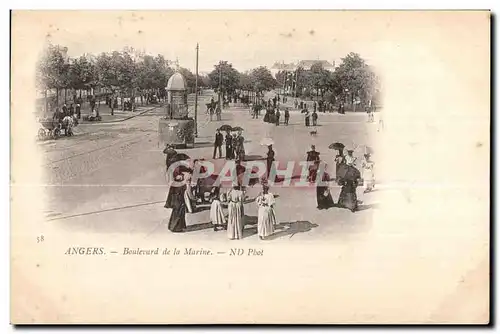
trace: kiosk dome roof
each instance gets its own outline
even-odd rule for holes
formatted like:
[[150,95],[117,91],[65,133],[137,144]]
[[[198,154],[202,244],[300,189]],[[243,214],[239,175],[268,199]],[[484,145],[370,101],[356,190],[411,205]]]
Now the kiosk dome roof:
[[182,74],[178,72],[175,72],[169,79],[167,85],[166,90],[173,91],[182,91],[186,90],[186,87],[185,80]]

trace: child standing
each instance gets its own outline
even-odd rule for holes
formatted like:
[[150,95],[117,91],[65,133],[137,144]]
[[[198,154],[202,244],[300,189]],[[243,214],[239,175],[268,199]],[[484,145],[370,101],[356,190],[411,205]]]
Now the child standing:
[[212,200],[210,214],[210,218],[215,231],[217,231],[224,228],[226,224],[226,220],[223,211],[222,206],[222,202],[225,202],[225,198],[224,194],[220,194],[220,188],[214,188],[214,191],[212,193]]

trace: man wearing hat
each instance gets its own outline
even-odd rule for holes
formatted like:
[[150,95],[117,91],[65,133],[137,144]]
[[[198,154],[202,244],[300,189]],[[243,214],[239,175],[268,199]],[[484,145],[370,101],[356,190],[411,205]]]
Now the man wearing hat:
[[317,170],[319,165],[320,159],[320,153],[315,150],[315,145],[311,145],[311,150],[307,152],[306,162],[311,162],[314,164],[310,166],[309,165],[308,173],[309,171],[308,178],[309,182],[314,182],[316,178]]
[[218,151],[219,155],[219,158],[222,158],[222,146],[224,139],[224,138],[219,129],[217,129],[216,132],[214,144],[213,159],[217,158],[216,157],[217,149]]

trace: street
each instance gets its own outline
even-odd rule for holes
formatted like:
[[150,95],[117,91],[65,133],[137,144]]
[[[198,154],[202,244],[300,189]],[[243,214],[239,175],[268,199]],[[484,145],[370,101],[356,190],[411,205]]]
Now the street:
[[[222,310],[208,300],[215,298],[227,287],[224,282],[241,282],[233,289],[235,306],[238,295],[246,302],[263,303],[268,294],[260,293],[250,297],[246,292],[252,276],[263,265],[256,258],[234,263],[236,271],[228,270],[223,260],[227,253],[203,262],[204,256],[159,258],[127,256],[127,262],[122,262],[124,248],[178,247],[184,253],[186,248],[227,252],[235,247],[265,253],[267,273],[271,278],[259,283],[265,291],[272,291],[273,298],[286,298],[281,294],[293,291],[276,289],[275,283],[292,278],[298,283],[296,295],[305,299],[325,295],[340,310],[335,319],[353,321],[353,313],[364,321],[377,315],[383,323],[399,316],[410,321],[423,318],[441,319],[444,309],[432,309],[438,305],[449,305],[457,297],[449,283],[464,280],[462,273],[470,271],[468,278],[477,281],[477,261],[484,247],[479,240],[469,240],[468,236],[473,225],[454,226],[452,231],[448,223],[438,226],[426,219],[445,209],[451,219],[464,219],[463,212],[444,207],[415,212],[412,205],[426,202],[433,192],[426,189],[412,189],[409,200],[402,199],[400,190],[395,192],[381,188],[365,196],[358,190],[359,199],[364,200],[360,211],[353,213],[345,209],[316,210],[315,188],[278,188],[270,190],[278,196],[276,209],[279,226],[274,236],[261,242],[256,235],[257,208],[253,201],[245,205],[246,227],[243,240],[230,241],[224,231],[215,232],[209,226],[209,210],[187,215],[188,233],[174,234],[166,229],[170,211],[163,207],[167,192],[165,181],[163,148],[158,146],[157,127],[162,110],[157,108],[126,121],[110,124],[79,126],[77,136],[39,144],[44,153],[47,176],[45,225],[36,227],[45,237],[50,248],[36,247],[18,255],[16,265],[28,266],[57,296],[64,295],[67,307],[81,307],[83,303],[95,310],[86,314],[98,320],[110,299],[115,301],[109,312],[125,315],[133,319],[133,312],[147,312],[146,321],[160,321],[164,315],[163,310],[152,308],[152,302],[172,311],[174,306],[167,306],[165,296],[185,301],[184,308],[192,297],[183,299],[178,295],[182,289],[164,285],[165,276],[152,277],[147,274],[153,266],[169,272],[170,282],[176,279],[182,281],[193,295],[210,294],[210,298],[201,304],[210,309],[204,320],[216,319]],[[263,156],[266,149],[258,144],[263,135],[270,135],[275,139],[276,159],[301,160],[313,142],[327,163],[335,153],[326,147],[334,141],[363,144],[378,136],[376,125],[366,123],[366,114],[319,114],[318,137],[312,138],[302,123],[304,118],[296,111],[291,112],[290,126],[266,126],[261,119],[253,120],[246,109],[234,108],[224,111],[220,122],[208,122],[202,107],[199,111],[199,132],[196,148],[183,151],[193,157],[212,158],[214,129],[223,124],[241,125],[245,130],[247,155]],[[108,254],[99,261],[64,255],[68,246],[101,247],[118,255]],[[124,299],[124,289],[115,282],[124,279],[128,280],[127,300],[138,300],[139,293],[149,293],[149,302],[138,305],[131,311],[116,301]],[[303,304],[310,317],[319,312],[316,303]],[[103,302],[93,302],[81,293],[100,294]],[[65,275],[50,283],[52,270],[60,272],[63,266]],[[57,318],[78,321],[79,314],[64,314]],[[114,263],[117,272],[94,276],[89,273],[105,272]],[[416,276],[420,286],[427,286],[425,292],[413,289]],[[191,268],[192,275],[180,274],[175,268]],[[443,240],[452,233],[454,239],[443,249]],[[80,293],[71,288],[71,282],[79,281]],[[248,190],[249,198],[254,197],[261,187]],[[322,287],[330,278],[333,283],[327,292]],[[332,186],[332,197],[337,200],[339,189]],[[412,311],[403,307],[410,298],[413,303]],[[459,293],[475,298],[475,290]],[[150,286],[155,292],[145,287],[142,279],[148,279]],[[210,272],[213,279],[199,277],[205,272]],[[43,263],[45,271],[37,271],[38,263]],[[201,106],[209,99],[208,95],[199,100]],[[390,295],[384,287],[387,283],[392,285]],[[394,309],[390,314],[384,312],[384,307]],[[387,203],[389,210],[379,208]],[[488,264],[482,260],[480,269]],[[130,272],[132,267],[141,275]],[[413,215],[402,215],[406,210]]]
[[[167,194],[164,162],[163,147],[158,146],[157,132],[158,122],[162,109],[157,107],[127,121],[110,124],[84,124],[75,128],[76,136],[40,144],[44,152],[47,181],[47,217],[54,225],[68,231],[79,231],[89,233],[132,233],[153,238],[159,235],[175,238],[166,228],[170,210],[162,208]],[[223,124],[239,125],[244,128],[246,156],[265,157],[266,148],[259,145],[260,138],[269,135],[275,140],[276,159],[282,161],[305,161],[305,155],[312,143],[330,165],[336,152],[327,148],[329,144],[336,141],[347,143],[369,144],[369,136],[377,127],[366,123],[365,113],[341,115],[335,114],[320,114],[317,137],[311,137],[310,130],[303,125],[303,118],[298,111],[292,111],[289,126],[276,126],[263,123],[262,118],[252,119],[247,108],[232,107],[223,111],[222,121],[209,122],[204,108],[199,107],[199,133],[195,148],[184,151],[192,157],[210,159],[213,151],[213,138],[217,127]],[[358,212],[352,213],[348,210],[338,208],[322,211],[316,209],[315,187],[305,189],[279,188],[270,190],[279,196],[277,206],[278,221],[284,225],[274,239],[303,239],[318,240],[318,238],[347,237],[358,234],[369,228],[372,212],[376,210],[375,193],[363,196],[361,186],[357,195],[365,201]],[[196,239],[225,239],[225,233],[215,233],[207,226],[209,222],[209,209],[186,216],[192,230],[184,237]],[[255,203],[249,203],[244,206],[250,223],[256,223],[257,209]],[[257,186],[249,190],[248,195],[252,198],[258,194],[261,187]],[[246,231],[249,239],[257,238],[253,226]],[[332,195],[336,201],[341,188],[337,186],[332,188]],[[199,105],[203,106],[211,98],[207,95],[200,98]]]

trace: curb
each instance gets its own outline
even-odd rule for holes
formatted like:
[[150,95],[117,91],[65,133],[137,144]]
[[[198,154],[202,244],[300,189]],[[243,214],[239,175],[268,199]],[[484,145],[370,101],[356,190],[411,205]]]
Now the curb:
[[78,125],[95,125],[110,124],[122,122],[129,120],[136,117],[144,114],[154,109],[161,107],[162,106],[152,107],[133,115],[127,117],[122,119],[109,121],[103,122],[97,122],[81,123]]

